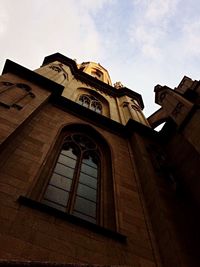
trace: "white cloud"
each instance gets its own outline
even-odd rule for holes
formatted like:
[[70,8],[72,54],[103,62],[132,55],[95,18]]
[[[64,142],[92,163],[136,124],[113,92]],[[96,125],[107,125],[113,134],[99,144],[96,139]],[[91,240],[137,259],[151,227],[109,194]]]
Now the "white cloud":
[[[1,9],[0,14],[9,14],[9,21],[6,25],[6,28],[2,26],[2,31],[4,30],[4,35],[0,45],[1,51],[4,51],[4,55],[17,62],[31,68],[35,68],[40,65],[44,57],[55,52],[60,52],[73,58],[80,58],[80,60],[85,60],[86,58],[90,58],[94,60],[102,55],[103,51],[102,39],[90,14],[91,10],[91,6],[89,6],[89,1],[86,1],[84,5],[80,5],[79,1],[67,0],[60,0],[56,2],[52,0],[45,0],[41,1],[37,0],[31,1],[22,0],[18,1],[6,0],[0,0],[5,8],[5,12]],[[93,4],[93,10],[96,10],[101,7],[100,1],[97,0],[98,4]],[[0,31],[1,29],[1,25],[6,23],[0,23]]]
[[77,1],[82,7],[83,8],[87,10],[88,11],[93,11],[103,8],[104,5],[115,1],[117,0],[94,0],[96,1],[92,0],[80,0],[78,1]]
[[197,19],[199,20],[186,22],[183,26],[182,32],[183,34],[182,39],[184,51],[186,55],[190,57],[193,56],[200,56],[200,19]]
[[180,0],[148,0],[147,3],[146,7],[146,11],[145,18],[149,21],[154,23],[158,23],[160,21],[166,20],[168,18],[172,16],[176,8],[176,7]]
[[134,7],[140,10],[136,19],[132,23],[129,29],[130,40],[135,46],[136,44],[138,48],[142,53],[144,57],[155,59],[160,59],[162,53],[162,49],[164,41],[167,36],[168,32],[168,25],[176,10],[179,0],[140,0],[136,1],[134,0],[133,3]]
[[7,26],[9,18],[7,13],[6,10],[2,4],[0,11],[0,36],[1,38],[6,31],[7,29]]

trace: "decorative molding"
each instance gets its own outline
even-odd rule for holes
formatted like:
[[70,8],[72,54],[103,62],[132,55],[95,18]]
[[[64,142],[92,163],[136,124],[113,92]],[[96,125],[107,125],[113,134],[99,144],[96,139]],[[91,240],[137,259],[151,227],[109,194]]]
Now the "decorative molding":
[[179,114],[184,106],[184,104],[180,102],[178,102],[175,108],[172,112],[172,115],[176,118]]
[[[24,106],[30,102],[32,98],[35,98],[35,94],[33,93],[31,88],[29,85],[21,83],[18,83],[14,84],[8,81],[3,81],[1,82],[0,83],[0,105],[6,108],[16,108],[17,110],[21,110]],[[17,92],[19,89],[19,95]]]

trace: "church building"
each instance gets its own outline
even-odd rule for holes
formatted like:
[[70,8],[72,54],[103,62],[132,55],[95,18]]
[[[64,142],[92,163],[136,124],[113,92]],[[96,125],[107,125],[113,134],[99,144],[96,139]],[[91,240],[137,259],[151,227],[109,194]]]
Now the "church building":
[[[185,76],[175,89],[159,85],[155,86],[155,101],[161,108],[147,119],[143,113],[144,104],[141,95],[125,87],[119,81],[112,85],[108,71],[98,63],[92,62],[77,63],[68,57],[56,53],[45,58],[41,67],[33,71],[9,60],[6,61],[0,80],[0,260],[0,266],[60,267],[87,266],[179,267],[200,267],[200,221],[199,217],[200,195],[200,83]],[[163,123],[163,128],[158,132],[153,129]]]

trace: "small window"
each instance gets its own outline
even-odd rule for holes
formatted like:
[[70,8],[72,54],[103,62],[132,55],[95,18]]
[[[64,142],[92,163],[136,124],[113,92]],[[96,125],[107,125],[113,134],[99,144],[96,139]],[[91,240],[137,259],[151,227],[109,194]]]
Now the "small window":
[[103,78],[103,73],[100,71],[96,69],[95,69],[91,71],[91,75],[96,78],[100,80],[104,79]]
[[79,97],[78,103],[83,106],[88,108],[96,112],[97,113],[102,114],[102,105],[100,101],[96,98],[93,96],[84,94]]

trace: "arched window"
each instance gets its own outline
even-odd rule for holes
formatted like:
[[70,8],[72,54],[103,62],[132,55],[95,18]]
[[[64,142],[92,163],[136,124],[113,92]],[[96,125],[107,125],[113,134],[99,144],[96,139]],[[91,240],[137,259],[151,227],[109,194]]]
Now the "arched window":
[[[116,219],[114,195],[114,188],[112,174],[112,170],[111,151],[105,139],[94,129],[88,125],[78,124],[72,124],[62,128],[59,132],[54,145],[49,151],[44,166],[40,170],[35,181],[27,195],[27,198],[38,203],[42,210],[53,212],[59,216],[60,215],[75,222],[80,223],[84,220],[85,222],[96,224],[96,225],[116,232]],[[46,210],[45,206],[49,206]],[[44,205],[40,206],[41,202]]]
[[54,168],[43,197],[42,203],[57,209],[68,213],[93,223],[98,223],[99,219],[98,208],[99,205],[98,200],[99,189],[100,169],[101,162],[98,147],[94,141],[84,134],[75,133],[69,135],[64,138],[61,150],[59,154]]
[[102,114],[102,105],[100,101],[96,98],[94,96],[90,95],[89,95],[84,94],[80,96],[78,100],[78,103],[83,106],[88,108],[100,114]]

